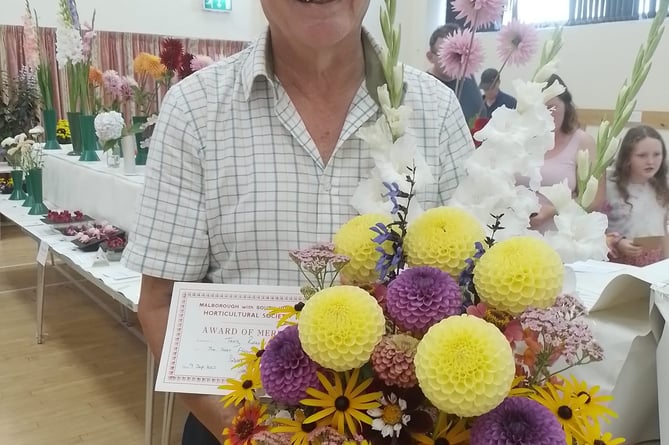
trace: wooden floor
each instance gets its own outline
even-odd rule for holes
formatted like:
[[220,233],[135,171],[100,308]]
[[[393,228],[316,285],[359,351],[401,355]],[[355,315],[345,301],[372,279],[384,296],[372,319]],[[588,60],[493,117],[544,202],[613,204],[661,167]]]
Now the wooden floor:
[[[0,322],[0,445],[63,445],[80,444],[103,445],[144,445],[144,411],[146,347],[141,341],[53,268],[49,268],[46,277],[45,330],[47,337],[42,346],[35,343],[35,243],[13,226],[3,226],[0,242],[0,303],[2,318]],[[177,401],[171,444],[179,444],[184,411]],[[156,402],[154,444],[159,444],[159,430],[162,417],[162,397],[158,396]],[[116,310],[119,305],[90,283],[84,282],[85,286]]]

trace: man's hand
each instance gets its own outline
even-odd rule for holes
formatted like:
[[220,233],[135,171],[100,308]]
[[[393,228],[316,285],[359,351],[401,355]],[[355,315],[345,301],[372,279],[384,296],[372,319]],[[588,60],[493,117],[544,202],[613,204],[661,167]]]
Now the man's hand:
[[[138,317],[148,345],[157,362],[159,363],[165,336],[174,281],[143,275],[138,312]],[[224,439],[222,435],[223,429],[230,424],[236,412],[233,408],[224,409],[219,396],[213,396],[186,394],[179,394],[180,398],[197,419],[206,426],[209,431],[223,443]]]
[[618,243],[617,248],[620,253],[624,256],[633,258],[642,255],[643,249],[639,246],[635,245],[630,239],[622,238]]

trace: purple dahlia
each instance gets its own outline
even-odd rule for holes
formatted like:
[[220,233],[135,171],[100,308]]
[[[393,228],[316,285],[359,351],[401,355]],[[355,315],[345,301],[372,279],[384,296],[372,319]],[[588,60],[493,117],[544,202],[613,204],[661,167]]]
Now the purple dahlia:
[[432,267],[415,267],[402,272],[388,287],[386,295],[386,307],[388,315],[401,329],[415,333],[424,333],[433,325],[447,317],[462,314],[462,299],[460,289],[456,281],[447,273]]
[[262,385],[267,394],[280,404],[295,405],[307,396],[306,389],[310,387],[318,387],[317,371],[320,367],[306,354],[301,345],[298,334],[298,328],[295,324],[284,329],[268,342],[260,361],[260,370]]
[[472,426],[470,440],[470,445],[566,445],[565,433],[555,415],[548,409],[536,401],[522,397],[509,397],[493,410],[477,418]]

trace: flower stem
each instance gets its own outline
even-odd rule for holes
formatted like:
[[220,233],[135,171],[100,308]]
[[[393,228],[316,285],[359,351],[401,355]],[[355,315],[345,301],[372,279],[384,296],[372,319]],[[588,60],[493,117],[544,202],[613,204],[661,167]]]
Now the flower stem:
[[460,99],[464,84],[465,76],[469,64],[471,52],[476,32],[479,11],[477,8],[474,18],[473,23],[474,25],[471,29],[471,33],[472,33],[470,41],[467,52],[465,55],[464,62],[462,66],[461,73],[456,82],[456,98]]

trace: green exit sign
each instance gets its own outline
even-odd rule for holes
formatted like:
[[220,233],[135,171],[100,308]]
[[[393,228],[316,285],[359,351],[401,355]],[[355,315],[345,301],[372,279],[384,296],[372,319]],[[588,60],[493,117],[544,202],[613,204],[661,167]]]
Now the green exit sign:
[[232,7],[232,0],[203,0],[203,9],[207,11],[220,12],[227,12],[231,11]]

